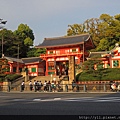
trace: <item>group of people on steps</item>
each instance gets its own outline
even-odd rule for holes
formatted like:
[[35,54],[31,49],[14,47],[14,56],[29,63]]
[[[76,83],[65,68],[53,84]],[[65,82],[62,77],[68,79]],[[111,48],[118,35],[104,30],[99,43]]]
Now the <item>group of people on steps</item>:
[[49,80],[48,83],[46,79],[44,83],[40,82],[42,81],[36,81],[35,79],[33,84],[31,80],[29,83],[30,92],[31,91],[33,90],[38,91],[42,91],[41,88],[43,87],[44,92],[45,92],[49,91],[49,89],[53,91],[54,93],[56,88],[56,83],[54,81],[50,82]]

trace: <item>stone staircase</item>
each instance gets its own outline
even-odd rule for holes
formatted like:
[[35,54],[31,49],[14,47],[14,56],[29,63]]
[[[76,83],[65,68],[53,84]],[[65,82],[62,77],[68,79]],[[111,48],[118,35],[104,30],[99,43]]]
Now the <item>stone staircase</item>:
[[35,78],[28,80],[30,81],[25,82],[26,85],[28,85],[31,80],[33,84],[35,79],[37,81],[42,81],[40,82],[44,83],[46,79],[47,83],[48,81],[52,82],[52,80],[55,80],[57,83],[59,80],[59,76],[36,76],[38,77],[33,77]]
[[[26,87],[25,90],[29,90],[29,82],[32,81],[33,84],[35,79],[36,81],[41,81],[43,83],[45,82],[45,80],[48,82],[49,81],[52,82],[52,80],[56,81],[56,84],[58,84],[58,83],[62,85],[64,80],[66,79],[66,75],[63,75],[59,78],[59,76],[37,76],[37,77],[33,77],[30,80],[26,81],[24,80],[25,78],[21,80],[19,80],[19,84],[16,83],[16,84],[14,83],[15,85],[11,85],[11,87],[12,89],[11,89],[12,91],[20,91],[21,90],[21,84],[23,80],[25,81],[25,87]],[[16,84],[17,84],[17,85]]]

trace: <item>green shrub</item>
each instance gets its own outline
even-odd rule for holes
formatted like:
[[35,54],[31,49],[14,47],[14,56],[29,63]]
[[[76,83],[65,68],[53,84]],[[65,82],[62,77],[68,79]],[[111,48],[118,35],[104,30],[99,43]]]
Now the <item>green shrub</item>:
[[76,76],[76,80],[79,81],[89,81],[104,80],[109,80],[107,81],[112,80],[120,80],[120,68],[109,68],[105,69],[95,70],[94,72],[84,71]]
[[6,76],[5,79],[10,79],[8,80],[13,81],[20,77],[22,77],[22,75],[16,74],[10,74]]
[[3,82],[5,79],[6,74],[0,74],[0,82]]
[[20,77],[22,77],[22,75],[16,74],[7,74],[9,75],[4,74],[0,74],[0,82],[2,82],[6,80],[6,79],[10,79],[8,80],[13,81]]

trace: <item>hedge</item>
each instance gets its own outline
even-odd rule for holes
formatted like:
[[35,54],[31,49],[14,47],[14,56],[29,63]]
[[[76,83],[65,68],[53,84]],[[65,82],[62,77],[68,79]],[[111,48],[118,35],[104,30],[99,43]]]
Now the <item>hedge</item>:
[[0,82],[4,82],[6,79],[10,79],[8,80],[13,81],[20,77],[22,77],[22,75],[18,74],[6,74],[8,75],[4,74],[0,74]]
[[120,80],[120,68],[106,68],[108,69],[95,70],[92,72],[88,71],[84,71],[80,73],[76,76],[76,80],[79,81],[91,81],[102,80],[100,81],[104,80],[108,81],[107,80],[109,81],[116,80]]

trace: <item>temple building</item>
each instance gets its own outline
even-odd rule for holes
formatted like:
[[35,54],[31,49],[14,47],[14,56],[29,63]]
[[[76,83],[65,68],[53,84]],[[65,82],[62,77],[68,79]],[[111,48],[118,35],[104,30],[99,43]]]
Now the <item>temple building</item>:
[[49,38],[45,38],[43,42],[37,46],[35,47],[38,48],[46,48],[46,54],[40,54],[40,58],[46,61],[46,65],[45,74],[47,76],[52,74],[53,75],[68,75],[69,73],[70,66],[70,62],[72,62],[72,57],[76,58],[75,59],[75,69],[77,69],[80,64],[84,62],[89,55],[89,50],[94,48],[94,45],[92,40],[89,34],[81,34],[83,35],[69,36],[59,37]]
[[115,46],[112,50],[108,51],[94,52],[90,52],[90,53],[87,59],[88,60],[96,56],[100,59],[102,60],[103,66],[101,67],[106,68],[120,68],[120,48],[118,43],[117,42]]
[[[81,66],[83,62],[90,59],[95,56],[102,60],[103,65],[101,66],[104,68],[120,68],[120,49],[119,44],[116,44],[114,48],[112,50],[108,51],[93,52],[89,52],[89,50],[93,49],[95,47],[91,38],[89,34],[80,34],[82,35],[69,36],[59,37],[49,38],[45,38],[43,42],[37,46],[34,47],[39,48],[46,48],[46,54],[40,54],[40,56],[38,57],[22,58],[20,59],[8,57],[4,56],[4,58],[0,58],[0,72],[3,73],[3,72],[7,74],[14,73],[20,73],[26,70],[27,70],[27,74],[30,76],[46,76],[53,75],[57,76],[62,75],[69,75],[75,74],[76,70],[79,69],[80,71],[80,64]],[[74,77],[70,78],[73,79]]]
[[9,74],[13,73],[11,74],[16,73],[27,72],[27,75],[32,76],[44,76],[45,74],[44,68],[45,66],[45,61],[43,60],[39,57],[22,58],[20,59],[9,57],[4,56],[3,58],[0,58],[0,67],[1,65],[0,69],[1,68],[0,72],[2,73]]

